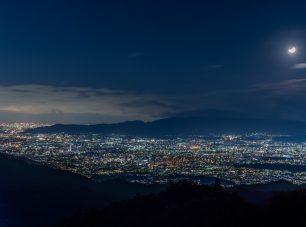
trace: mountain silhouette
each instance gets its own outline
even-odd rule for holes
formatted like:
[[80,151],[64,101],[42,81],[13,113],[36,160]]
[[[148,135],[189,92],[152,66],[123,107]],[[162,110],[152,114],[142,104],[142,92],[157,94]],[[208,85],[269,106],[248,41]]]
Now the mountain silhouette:
[[304,122],[284,120],[241,118],[237,118],[233,116],[225,117],[227,116],[197,116],[195,117],[177,117],[162,119],[150,122],[136,121],[129,121],[120,123],[108,124],[83,125],[71,124],[63,125],[65,124],[56,124],[51,126],[34,128],[35,129],[29,129],[24,132],[29,133],[68,133],[72,134],[85,133],[122,134],[126,135],[149,136],[183,135],[191,135],[217,133],[244,133],[253,132],[276,133],[281,133],[299,135],[304,135],[306,131],[306,125]]
[[114,203],[106,208],[87,211],[78,211],[73,217],[58,225],[62,227],[71,227],[86,226],[90,227],[107,226],[115,227],[128,226],[179,226],[183,227],[192,226],[200,226],[219,227],[228,226],[233,227],[256,226],[305,226],[306,196],[306,190],[300,189],[295,191],[275,193],[268,198],[264,204],[259,204],[251,203],[242,198],[237,191],[230,191],[222,188],[217,180],[214,187],[199,185],[186,181],[182,181],[170,185],[167,189],[157,194],[133,197],[133,199]]

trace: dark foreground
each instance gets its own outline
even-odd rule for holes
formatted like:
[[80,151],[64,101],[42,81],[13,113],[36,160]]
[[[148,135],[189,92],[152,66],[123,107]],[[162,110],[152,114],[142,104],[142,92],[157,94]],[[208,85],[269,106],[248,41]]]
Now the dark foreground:
[[115,203],[107,208],[99,210],[95,210],[79,212],[60,226],[64,227],[91,226],[159,226],[206,226],[211,227],[220,226],[271,226],[306,226],[306,190],[299,190],[291,192],[282,192],[272,198],[264,205],[257,205],[249,203],[239,197],[238,193],[232,192],[227,192],[221,188],[218,184],[214,187],[195,185],[189,182],[180,182],[172,185],[168,189],[155,195],[141,196],[137,196],[132,200]]
[[37,165],[29,164],[24,161],[13,159],[0,154],[0,227],[18,227],[53,226],[61,222],[66,218],[71,216],[75,213],[77,209],[102,208],[115,201],[132,198],[137,193],[145,194],[158,192],[165,187],[157,184],[149,186],[137,184],[132,184],[119,180],[110,180],[100,183],[96,183],[80,176],[60,171]]
[[[80,176],[28,163],[0,155],[0,227],[69,226],[181,226],[280,226],[291,225],[306,226],[306,192],[298,187],[287,182],[277,182],[266,185],[240,186],[230,190],[224,190],[218,184],[214,187],[195,185],[187,181],[171,184],[167,189],[161,185],[146,185],[132,184],[119,180],[112,180],[96,183]],[[291,192],[278,193],[290,190]]]

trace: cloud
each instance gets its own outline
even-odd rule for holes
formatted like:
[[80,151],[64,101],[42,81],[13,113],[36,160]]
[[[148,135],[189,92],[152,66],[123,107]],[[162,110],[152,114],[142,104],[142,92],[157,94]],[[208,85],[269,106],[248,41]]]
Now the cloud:
[[257,118],[278,119],[295,120],[306,121],[306,79],[293,79],[291,80],[285,80],[272,83],[266,83],[256,84],[250,87],[242,89],[217,91],[206,94],[201,97],[203,106],[209,109],[215,109],[233,111],[244,113],[251,117]]
[[287,94],[289,95],[298,92],[304,92],[306,87],[306,79],[294,79],[290,80],[285,80],[277,82],[271,83],[264,83],[255,85],[254,88],[259,90],[262,91],[270,91],[271,93],[278,94]]
[[30,84],[26,85],[0,86],[0,119],[5,122],[24,121],[54,123],[84,123],[88,124],[117,122],[131,120],[140,120],[149,121],[162,118],[174,116],[178,116],[182,113],[200,113],[206,110],[213,110],[232,111],[241,113],[251,117],[262,118],[276,118],[298,120],[306,121],[306,79],[294,79],[290,80],[285,80],[272,83],[260,83],[246,88],[229,90],[222,90],[210,92],[203,91],[201,94],[167,95],[148,93],[142,93],[129,91],[104,88],[74,87],[39,85]]
[[217,110],[230,113],[232,112],[237,113],[242,117],[256,118],[275,119],[306,121],[306,79],[294,79],[292,80],[285,80],[272,83],[260,83],[249,87],[238,89],[213,91],[194,96],[190,96],[180,97],[180,102],[184,105],[188,104],[189,105],[188,109],[194,109],[190,112],[175,113],[174,116],[181,115],[200,114],[206,116],[208,110]]
[[306,69],[306,63],[298,63],[300,64],[296,64],[291,68],[294,69]]
[[89,123],[114,122],[128,120],[152,120],[163,117],[167,114],[172,114],[177,111],[181,111],[184,106],[178,105],[178,99],[171,97],[148,93],[137,93],[129,91],[108,89],[106,88],[69,87],[60,87],[44,85],[36,85],[30,84],[28,85],[0,86],[0,116],[8,115],[5,119],[13,121],[16,119],[38,119],[55,123]]

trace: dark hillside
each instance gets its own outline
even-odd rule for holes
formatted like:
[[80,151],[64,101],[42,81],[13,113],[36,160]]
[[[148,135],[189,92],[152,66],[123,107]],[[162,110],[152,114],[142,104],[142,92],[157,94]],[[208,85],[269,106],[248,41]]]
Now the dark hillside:
[[92,227],[97,226],[167,226],[174,226],[196,226],[219,227],[228,226],[232,227],[259,226],[305,226],[306,216],[306,191],[301,190],[292,192],[285,192],[277,194],[269,200],[266,206],[258,206],[247,202],[242,199],[235,193],[226,192],[218,186],[212,187],[197,185],[187,182],[180,182],[170,186],[167,190],[155,195],[143,196],[137,196],[131,200],[116,203],[102,210],[94,210],[79,212],[73,217],[60,225],[62,227],[88,226]]
[[129,183],[121,180],[114,180],[97,183],[80,176],[38,165],[0,155],[0,227],[13,226],[46,226],[46,223],[54,224],[72,214],[78,209],[97,208],[101,208],[115,201],[131,198],[138,193],[150,193],[160,191],[164,186],[156,185],[148,186]]

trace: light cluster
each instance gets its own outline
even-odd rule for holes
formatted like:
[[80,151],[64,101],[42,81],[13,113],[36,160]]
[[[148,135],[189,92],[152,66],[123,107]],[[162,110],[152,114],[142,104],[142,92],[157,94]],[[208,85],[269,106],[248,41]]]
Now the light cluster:
[[296,184],[306,183],[306,142],[289,142],[288,136],[261,134],[255,133],[243,135],[221,135],[199,136],[154,138],[144,138],[119,135],[84,134],[77,135],[63,134],[41,134],[37,135],[22,133],[25,128],[41,126],[42,125],[28,124],[0,124],[0,152],[9,155],[25,159],[54,168],[79,174],[97,181],[113,178],[123,178],[132,182],[147,183],[162,183],[181,178],[187,178],[204,183],[211,181],[213,177],[221,177],[227,185],[242,184],[250,184],[263,183],[280,180],[286,180]]

